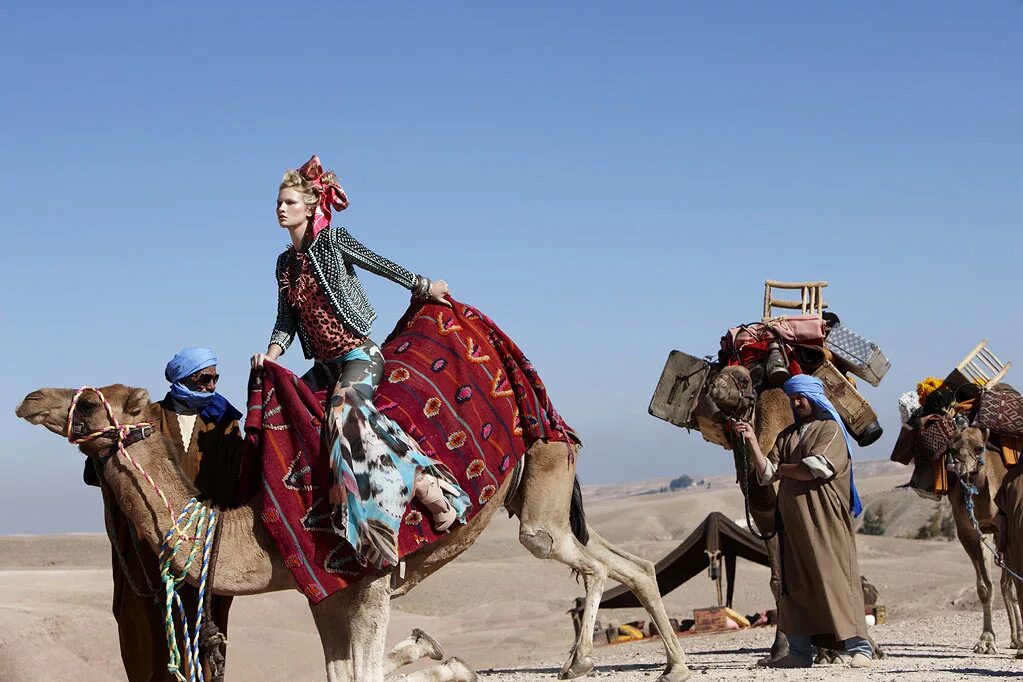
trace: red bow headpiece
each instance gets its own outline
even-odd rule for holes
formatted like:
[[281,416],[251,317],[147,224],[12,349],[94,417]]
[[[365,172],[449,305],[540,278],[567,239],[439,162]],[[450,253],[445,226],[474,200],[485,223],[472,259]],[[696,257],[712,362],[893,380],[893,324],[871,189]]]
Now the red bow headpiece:
[[312,229],[312,237],[330,225],[332,209],[339,211],[346,209],[349,204],[348,198],[332,173],[326,174],[318,157],[314,154],[298,171],[301,176],[319,191],[319,201],[315,212]]

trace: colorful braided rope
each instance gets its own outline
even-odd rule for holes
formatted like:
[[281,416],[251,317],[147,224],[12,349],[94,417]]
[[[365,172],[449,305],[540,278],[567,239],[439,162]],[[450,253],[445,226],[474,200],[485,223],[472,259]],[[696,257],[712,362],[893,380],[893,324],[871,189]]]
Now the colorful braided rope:
[[[160,570],[165,592],[165,625],[169,654],[168,670],[180,682],[205,682],[199,651],[202,621],[210,559],[218,515],[215,509],[206,506],[193,497],[186,504],[179,515],[175,515],[173,508],[159,486],[137,461],[127,451],[123,443],[133,429],[153,426],[146,422],[135,424],[120,424],[109,402],[100,390],[90,386],[83,386],[75,392],[69,408],[65,435],[69,442],[76,444],[86,443],[103,436],[113,434],[118,453],[130,462],[156,492],[169,512],[172,524],[165,535],[160,550]],[[75,439],[73,432],[73,417],[81,397],[88,391],[94,392],[102,403],[111,425]],[[202,553],[198,602],[193,628],[189,628],[189,621],[179,593],[179,586],[188,574],[201,547]],[[174,613],[176,609],[180,617],[189,673],[187,681],[181,672],[182,658],[177,643]],[[191,545],[180,576],[173,575],[172,562],[184,543]],[[187,533],[194,528],[193,535]]]

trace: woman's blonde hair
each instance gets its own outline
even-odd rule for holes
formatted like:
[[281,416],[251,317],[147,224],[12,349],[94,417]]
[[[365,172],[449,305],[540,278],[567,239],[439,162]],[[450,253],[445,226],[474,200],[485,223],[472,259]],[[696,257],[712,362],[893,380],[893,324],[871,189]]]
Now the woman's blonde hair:
[[[319,202],[321,189],[308,181],[296,170],[292,169],[286,171],[281,182],[279,189],[294,189],[302,194],[304,203],[308,206],[316,206]],[[331,171],[327,171],[322,176],[323,180],[328,180],[332,182],[336,182],[336,175]]]

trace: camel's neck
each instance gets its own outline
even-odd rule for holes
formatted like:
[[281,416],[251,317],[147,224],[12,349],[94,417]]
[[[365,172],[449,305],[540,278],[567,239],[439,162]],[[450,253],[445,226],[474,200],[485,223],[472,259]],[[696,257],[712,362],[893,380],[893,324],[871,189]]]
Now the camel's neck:
[[[213,590],[218,593],[235,595],[266,592],[290,587],[290,576],[258,518],[258,505],[253,498],[244,506],[218,514],[220,529],[218,561],[214,574]],[[116,454],[103,467],[103,476],[116,502],[141,537],[157,552],[173,523],[170,512],[154,486],[128,460]],[[183,474],[174,459],[172,442],[169,436],[158,433],[127,448],[127,452],[153,480],[171,506],[175,517],[199,491]],[[188,582],[197,583],[199,578],[199,562],[194,562]],[[185,556],[177,556],[173,563],[175,571],[181,573]]]

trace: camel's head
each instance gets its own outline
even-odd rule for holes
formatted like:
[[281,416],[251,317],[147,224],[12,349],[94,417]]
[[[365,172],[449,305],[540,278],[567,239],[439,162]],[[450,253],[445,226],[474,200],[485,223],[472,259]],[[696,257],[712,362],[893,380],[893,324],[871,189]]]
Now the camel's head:
[[947,455],[947,469],[954,474],[961,480],[968,481],[983,467],[985,454],[989,435],[987,429],[970,426],[960,430],[955,439],[948,448]]
[[[61,436],[66,436],[69,412],[76,391],[72,389],[44,388],[29,393],[16,408],[16,415],[30,423],[40,425]],[[143,414],[149,404],[149,394],[145,389],[133,388],[119,384],[114,384],[100,389],[110,406],[116,419],[123,425],[144,421]],[[102,430],[111,425],[103,403],[95,391],[85,391],[79,399],[72,419],[72,435],[78,437]],[[97,445],[109,445],[110,439],[100,439]],[[83,451],[89,452],[89,444],[83,444]]]
[[747,402],[754,399],[752,380],[749,372],[744,366],[728,366],[721,369],[711,381],[708,393],[711,399],[720,411],[727,415],[737,415],[747,406]]

